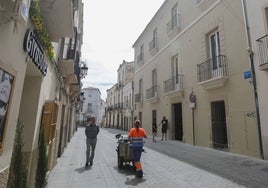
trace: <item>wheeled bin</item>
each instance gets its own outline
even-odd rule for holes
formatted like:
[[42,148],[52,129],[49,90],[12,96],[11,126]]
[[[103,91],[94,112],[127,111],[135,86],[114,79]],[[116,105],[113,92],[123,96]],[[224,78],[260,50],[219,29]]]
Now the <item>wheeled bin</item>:
[[130,144],[128,139],[128,135],[118,134],[116,136],[117,140],[118,139],[117,143],[118,143],[116,150],[117,152],[118,164],[118,168],[122,168],[123,166],[128,164],[132,164],[133,167],[134,165],[133,153],[132,149],[131,144]]

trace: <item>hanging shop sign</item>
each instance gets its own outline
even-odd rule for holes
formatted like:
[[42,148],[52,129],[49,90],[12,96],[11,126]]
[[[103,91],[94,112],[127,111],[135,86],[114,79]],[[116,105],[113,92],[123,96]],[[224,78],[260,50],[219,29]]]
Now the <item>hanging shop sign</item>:
[[28,29],[26,32],[24,40],[23,48],[28,54],[34,63],[42,74],[44,77],[47,73],[47,68],[48,66],[45,60],[44,50],[43,49],[39,41],[38,37],[36,33],[33,29]]

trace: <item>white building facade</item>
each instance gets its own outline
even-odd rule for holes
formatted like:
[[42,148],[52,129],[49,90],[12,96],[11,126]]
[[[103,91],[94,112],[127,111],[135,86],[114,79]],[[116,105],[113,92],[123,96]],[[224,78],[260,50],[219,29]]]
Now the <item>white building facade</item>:
[[267,45],[268,39],[267,35],[268,33],[268,1],[264,0],[254,1],[248,0],[244,1],[246,14],[248,21],[248,26],[250,34],[249,37],[251,40],[250,46],[252,51],[254,68],[255,68],[257,93],[259,104],[258,102],[259,107],[260,127],[260,133],[262,136],[262,141],[263,155],[264,159],[268,160],[268,102],[267,98],[268,88],[267,81],[268,83],[268,77],[267,73],[268,69],[268,49]]
[[[152,120],[156,119],[158,124],[165,115],[169,122],[168,131],[168,138],[192,144],[256,157],[260,157],[258,133],[256,118],[251,115],[255,110],[253,88],[249,81],[244,78],[244,72],[250,69],[246,47],[246,34],[244,30],[242,9],[241,1],[211,0],[196,1],[192,0],[166,0],[151,20],[133,45],[135,53],[134,92],[135,105],[134,118],[140,119],[144,127],[150,135],[152,128]],[[160,136],[161,131],[157,131]]]
[[84,98],[83,102],[83,106],[81,114],[82,114],[83,121],[87,121],[88,118],[94,117],[96,118],[96,122],[97,124],[101,124],[103,117],[103,108],[105,108],[105,104],[103,104],[103,100],[101,98],[101,93],[99,89],[97,88],[91,87],[87,87],[89,88],[83,88],[82,91]]
[[[125,130],[128,130],[130,122],[129,113],[126,117],[126,113],[130,110],[129,107],[125,106],[125,102],[129,101],[128,100],[125,95],[124,91],[124,87],[131,82],[132,82],[133,78],[134,66],[134,61],[128,62],[124,60],[123,60],[122,64],[120,64],[118,69],[117,72],[117,83],[111,88],[107,90],[107,121],[108,127],[114,127]],[[128,88],[125,89],[129,92]]]

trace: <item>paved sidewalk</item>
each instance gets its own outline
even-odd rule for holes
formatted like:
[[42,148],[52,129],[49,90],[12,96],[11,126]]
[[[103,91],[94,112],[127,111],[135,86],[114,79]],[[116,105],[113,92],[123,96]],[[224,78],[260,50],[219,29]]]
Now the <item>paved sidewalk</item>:
[[156,144],[151,141],[151,139],[146,139],[146,146],[154,150],[164,153],[169,156],[176,159],[194,166],[198,168],[230,180],[239,184],[245,186],[249,188],[268,188],[268,161],[242,155],[217,150],[203,147],[195,146],[183,143],[176,141],[160,141]]
[[238,184],[214,174],[198,168],[153,150],[145,146],[145,153],[143,153],[141,161],[143,165],[144,174],[144,178],[140,179],[135,178],[135,173],[131,168],[127,167],[123,169],[118,169],[117,164],[117,155],[115,149],[117,145],[114,135],[115,133],[122,132],[117,130],[101,129],[98,139],[94,162],[93,166],[85,168],[85,141],[84,128],[80,127],[68,144],[61,158],[59,158],[56,167],[49,173],[47,188],[86,188],[90,187],[95,188],[111,188],[132,187],[173,188],[239,188],[245,187]]

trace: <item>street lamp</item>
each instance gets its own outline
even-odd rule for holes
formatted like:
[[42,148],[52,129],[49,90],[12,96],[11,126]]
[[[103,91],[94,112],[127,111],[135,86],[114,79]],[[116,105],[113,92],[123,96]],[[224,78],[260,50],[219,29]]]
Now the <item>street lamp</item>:
[[88,70],[88,68],[85,62],[82,62],[82,66],[80,68],[80,76],[81,78],[85,78],[87,74]]

